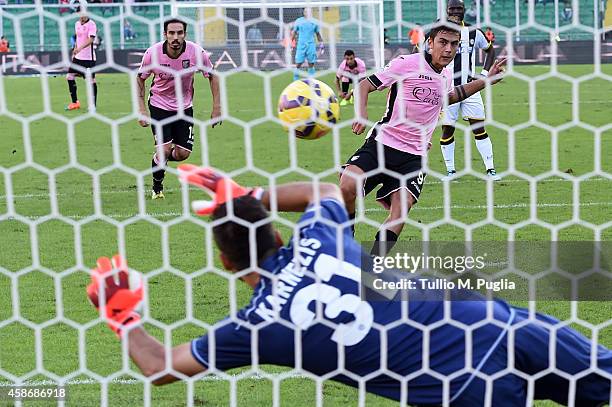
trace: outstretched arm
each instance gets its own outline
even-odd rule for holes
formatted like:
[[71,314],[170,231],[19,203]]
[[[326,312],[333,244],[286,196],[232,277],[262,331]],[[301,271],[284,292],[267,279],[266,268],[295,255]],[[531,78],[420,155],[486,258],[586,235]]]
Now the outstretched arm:
[[204,371],[204,366],[195,360],[191,352],[191,344],[187,343],[171,348],[171,365],[167,370],[166,363],[166,348],[156,339],[148,334],[139,324],[140,316],[135,310],[143,299],[144,290],[141,284],[136,287],[130,287],[130,276],[126,261],[121,255],[114,255],[112,260],[106,257],[100,257],[95,268],[91,272],[91,282],[87,288],[87,295],[92,304],[96,309],[106,320],[111,330],[115,332],[119,339],[128,341],[129,355],[145,377],[158,376],[151,382],[155,385],[161,385],[181,380],[170,372],[176,372],[188,376],[192,376]]
[[342,195],[338,186],[330,183],[320,183],[316,186],[310,182],[295,182],[284,184],[263,192],[261,199],[262,202],[267,209],[271,209],[271,202],[274,201],[279,211],[293,212],[302,212],[311,204],[323,199],[334,199],[343,203]]
[[[128,342],[129,354],[132,360],[138,367],[144,376],[148,377],[156,375],[166,370],[166,348],[155,338],[147,333],[144,328],[138,327],[131,330],[128,335]],[[171,370],[187,376],[193,376],[206,370],[193,356],[191,352],[191,343],[184,343],[170,349],[172,365]],[[181,379],[168,372],[152,381],[153,385],[163,385],[171,383]]]
[[453,92],[449,95],[448,102],[449,105],[459,102],[482,90],[486,87],[488,82],[493,85],[501,81],[504,70],[503,67],[507,59],[503,58],[497,61],[493,64],[489,73],[489,78],[483,79],[478,79],[468,83],[467,84],[454,87]]

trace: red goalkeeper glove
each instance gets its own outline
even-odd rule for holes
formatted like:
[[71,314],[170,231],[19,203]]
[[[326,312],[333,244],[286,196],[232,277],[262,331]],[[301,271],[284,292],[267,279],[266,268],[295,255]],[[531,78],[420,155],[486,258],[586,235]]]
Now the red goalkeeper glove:
[[252,196],[260,200],[263,193],[263,188],[245,188],[229,178],[224,176],[212,168],[195,166],[190,164],[183,164],[178,166],[180,180],[205,190],[214,200],[208,201],[200,200],[192,202],[192,208],[197,214],[202,216],[212,214],[217,207],[231,200],[247,195]]
[[[110,328],[121,338],[121,330],[126,327],[140,322],[140,316],[135,310],[143,298],[143,288],[141,283],[136,289],[130,289],[127,264],[124,258],[119,255],[114,255],[112,261],[106,257],[100,257],[97,261],[97,267],[92,270],[91,278],[92,282],[87,286],[87,293],[88,297],[94,306],[107,321]],[[100,298],[103,291],[105,298],[105,305],[104,309],[100,310]],[[119,283],[115,282],[115,276],[111,273],[116,269]]]

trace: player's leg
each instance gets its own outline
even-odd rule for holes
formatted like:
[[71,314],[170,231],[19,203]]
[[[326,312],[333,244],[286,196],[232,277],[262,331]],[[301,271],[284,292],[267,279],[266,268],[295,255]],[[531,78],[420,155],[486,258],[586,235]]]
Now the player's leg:
[[455,141],[454,136],[455,128],[454,126],[457,120],[459,110],[461,103],[457,103],[447,107],[443,113],[442,126],[442,135],[440,139],[440,145],[442,154],[447,171],[447,178],[450,178],[454,176],[456,172],[455,165]]
[[502,179],[496,173],[493,161],[493,149],[491,140],[485,128],[484,120],[480,120],[468,118],[475,140],[476,146],[483,160],[486,170],[487,175],[496,181]]
[[165,120],[176,115],[176,112],[166,111],[149,104],[150,115],[152,120],[151,127],[155,143],[155,152],[153,156],[151,164],[152,168],[152,199],[160,199],[164,198],[163,191],[163,183],[165,176],[165,170],[166,164],[169,158],[173,153],[172,123],[166,123],[161,126],[158,122]]
[[352,97],[352,93],[350,94],[349,95],[349,91],[351,80],[352,79],[344,77],[342,77],[341,86],[341,90],[344,95],[344,97],[342,97],[340,101],[340,105],[342,106],[346,105],[348,100]]
[[293,79],[294,81],[299,79],[300,78],[300,74],[301,68],[306,59],[306,49],[302,46],[298,46],[296,49],[295,59],[294,61],[296,66],[294,70]]
[[308,46],[307,50],[306,59],[308,63],[308,74],[309,78],[314,76],[316,72],[315,67],[315,65],[317,61],[317,57],[316,48],[314,43],[313,43]]
[[[97,99],[98,89],[96,80],[95,73],[91,73],[91,78],[90,83],[92,87],[93,99],[93,104],[95,108],[97,105]],[[95,64],[95,63],[93,60],[94,64],[92,64],[92,68]]]
[[[385,147],[385,170],[406,176],[404,184],[396,175],[382,174],[382,185],[377,192],[377,201],[384,207],[389,210],[389,215],[375,236],[375,242],[371,251],[372,255],[384,255],[393,248],[404,226],[405,221],[411,208],[417,202],[423,188],[426,175],[422,170],[422,163],[423,157]],[[387,242],[382,244],[379,242]]]
[[[344,166],[340,178],[340,187],[348,214],[350,220],[354,220],[356,215],[355,203],[358,195],[363,196],[367,195],[379,183],[376,177],[365,177],[366,173],[378,167],[378,162],[376,149],[378,144],[373,138],[368,138],[362,146],[352,155]],[[354,236],[355,230],[354,224],[350,226]]]
[[[189,157],[193,149],[194,137],[193,129],[194,129],[193,123],[189,120],[176,120],[172,125],[172,135],[174,147],[167,159],[169,161],[184,161]],[[193,118],[193,108],[191,107],[184,111],[185,115],[190,118]]]
[[[83,73],[72,66],[70,66],[66,77],[71,101],[66,107],[66,110],[75,110],[80,108],[80,103],[78,99],[77,90],[76,77],[80,75],[81,77]],[[77,64],[78,60],[73,58],[72,64]]]
[[[554,371],[569,375],[577,375],[584,371],[596,368],[604,374],[592,372],[576,380],[574,402],[575,406],[599,406],[610,402],[611,392],[611,386],[610,379],[603,376],[612,374],[612,351],[600,345],[595,345],[587,338],[580,333],[567,326],[563,326],[556,330]],[[537,322],[530,323],[516,330],[515,335],[515,351],[516,369],[528,374],[535,374],[551,367],[551,361],[549,357],[550,335],[554,332],[550,327],[559,325],[559,320],[542,314],[537,314]],[[570,389],[570,381],[566,378],[552,372],[535,381],[534,399],[550,399],[560,404],[567,405],[569,401]],[[529,314],[527,309],[515,308],[518,322],[526,320]],[[598,346],[595,350],[597,366],[591,366],[591,346]]]
[[495,180],[499,180],[500,178],[496,173],[493,161],[493,149],[491,140],[486,131],[484,123],[485,118],[484,105],[480,93],[476,93],[462,102],[462,113],[469,121],[473,134],[474,134],[476,146],[482,158],[488,175]]
[[388,202],[389,214],[375,235],[375,241],[371,250],[371,255],[381,256],[385,256],[393,247],[397,241],[404,227],[404,220],[412,206],[416,203],[416,199],[404,188],[400,188],[390,194],[386,200]]

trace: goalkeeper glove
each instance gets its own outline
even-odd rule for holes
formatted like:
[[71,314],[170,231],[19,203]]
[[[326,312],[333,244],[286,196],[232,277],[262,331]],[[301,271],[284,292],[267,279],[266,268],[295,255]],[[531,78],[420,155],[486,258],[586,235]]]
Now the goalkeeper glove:
[[199,167],[189,164],[183,164],[178,166],[179,177],[181,181],[198,187],[206,191],[214,200],[208,201],[200,200],[192,202],[192,209],[200,216],[208,215],[212,214],[217,207],[231,200],[247,195],[260,199],[264,192],[262,188],[257,188],[247,189],[229,178],[224,176],[212,168],[203,167]]
[[[121,338],[121,332],[123,328],[136,324],[140,321],[140,316],[135,310],[143,298],[143,288],[141,283],[135,290],[130,289],[127,264],[124,258],[119,255],[114,255],[112,261],[106,257],[100,257],[97,261],[97,267],[92,270],[91,278],[92,282],[87,286],[87,294],[89,299],[96,309],[100,312],[100,293],[104,292],[105,302],[105,307],[100,313],[107,321],[110,328]],[[114,269],[118,270],[118,284],[115,280],[114,275],[111,274]]]
[[319,51],[321,55],[323,55],[325,51],[325,47],[324,43],[320,42],[318,48],[319,46]]

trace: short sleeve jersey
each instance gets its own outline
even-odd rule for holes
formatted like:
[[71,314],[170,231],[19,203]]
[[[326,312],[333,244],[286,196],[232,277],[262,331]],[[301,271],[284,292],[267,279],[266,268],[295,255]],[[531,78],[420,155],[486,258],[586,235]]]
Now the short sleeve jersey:
[[336,75],[340,80],[347,79],[353,79],[357,78],[359,79],[365,76],[366,70],[366,66],[363,60],[357,57],[355,58],[356,66],[351,68],[347,65],[346,60],[343,60],[339,66]]
[[314,21],[310,19],[306,19],[305,17],[301,17],[296,20],[294,24],[293,31],[298,32],[298,37],[297,48],[316,44],[315,43],[315,34],[319,32],[319,28],[318,24]]
[[[339,201],[323,200],[320,205],[309,207],[299,221],[299,234],[286,246],[260,264],[264,271],[249,304],[234,315],[220,321],[205,335],[191,342],[191,350],[193,357],[209,370],[225,370],[257,363],[294,367],[299,364],[302,369],[317,375],[323,375],[340,369],[344,359],[344,369],[362,377],[385,367],[397,375],[406,376],[423,368],[424,335],[417,327],[409,324],[395,324],[383,338],[378,327],[395,323],[404,315],[423,325],[439,322],[444,316],[443,302],[432,300],[410,301],[372,301],[360,298],[361,261],[369,258],[351,236],[346,209]],[[429,368],[447,375],[465,367],[465,339],[462,331],[451,325],[443,325],[431,332],[429,351]],[[408,404],[442,404],[442,383],[429,374],[418,374],[409,382]],[[494,346],[504,328],[484,325],[472,339],[473,365],[477,367]],[[473,323],[486,317],[486,307],[479,301],[458,301],[453,303],[452,318],[467,323]],[[401,396],[401,383],[388,375],[380,374],[366,382],[367,391],[398,400]],[[495,303],[494,317],[503,322],[509,320],[509,307],[504,303]],[[359,383],[339,372],[332,379],[357,387]],[[468,375],[451,383],[451,391],[457,393],[468,379]]]
[[[95,38],[97,35],[97,26],[93,20],[89,19],[85,24],[81,24],[79,20],[76,21],[75,26],[76,43],[76,47],[81,47],[91,38]],[[74,58],[81,60],[95,61],[96,59],[92,41],[90,45],[82,49]]]
[[[185,41],[182,51],[177,58],[172,58],[168,55],[167,42],[163,41],[155,44],[145,51],[138,73],[141,78],[146,79],[151,75],[155,75],[150,90],[149,104],[167,111],[176,111],[189,108],[193,105],[194,86],[193,88],[194,74],[199,71],[206,77],[210,76],[213,67],[208,53],[200,46],[190,41]],[[175,79],[176,75],[180,78],[179,82],[182,93],[182,100],[178,99]]]
[[438,71],[430,65],[430,54],[416,53],[409,55],[401,55],[392,60],[384,69],[368,77],[373,86],[380,90],[388,88],[387,107],[384,115],[368,133],[368,137],[374,137],[377,141],[395,149],[417,155],[425,155],[431,146],[431,138],[437,124],[440,112],[443,106],[445,94],[453,93],[451,71],[447,68]]

